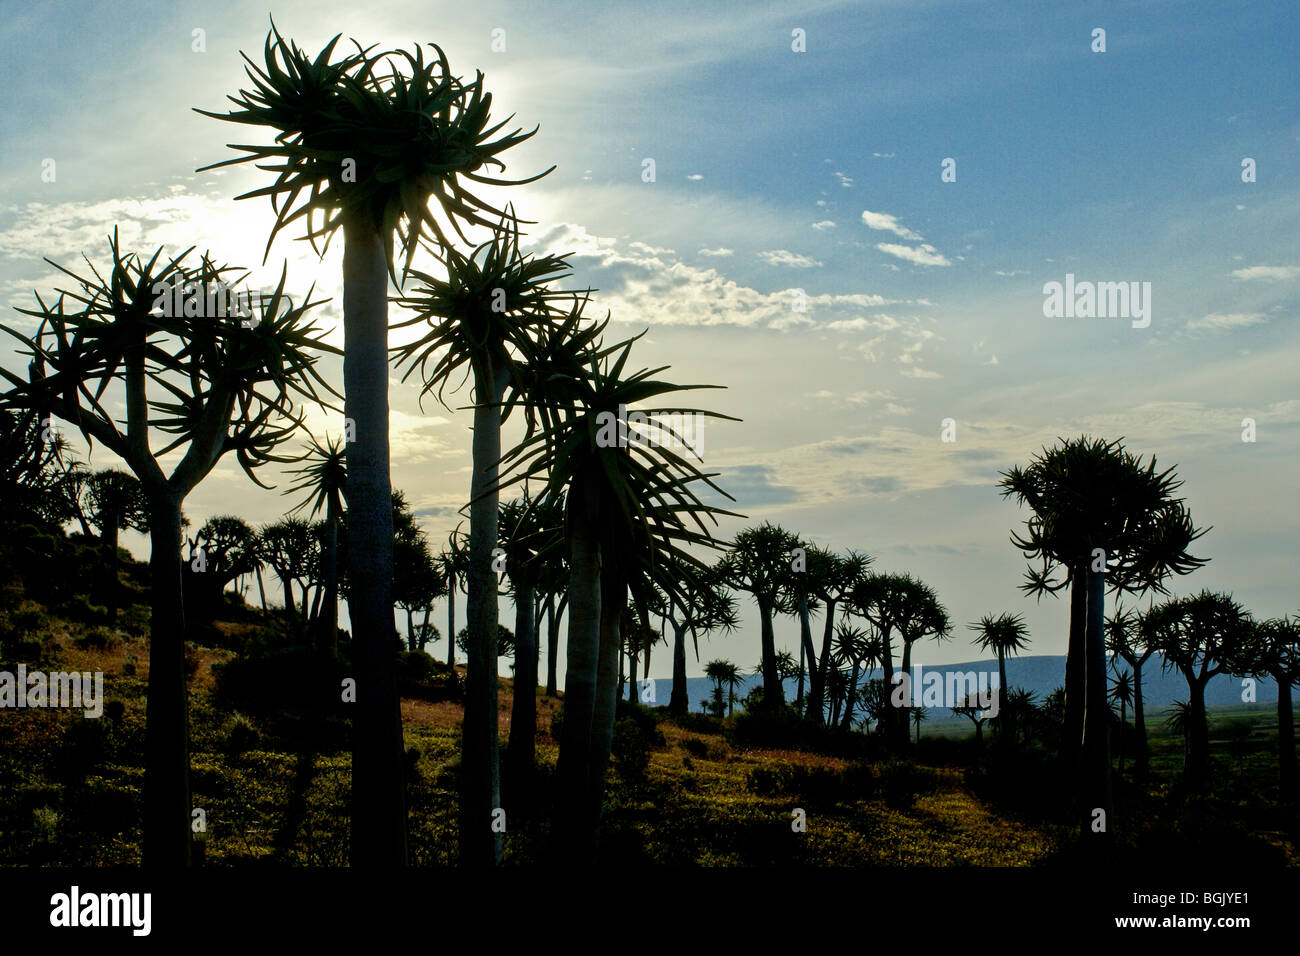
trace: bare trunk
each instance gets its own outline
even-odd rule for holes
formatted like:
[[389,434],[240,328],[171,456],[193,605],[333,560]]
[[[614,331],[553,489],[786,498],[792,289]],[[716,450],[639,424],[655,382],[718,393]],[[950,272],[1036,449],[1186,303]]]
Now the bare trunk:
[[448,654],[447,658],[448,666],[454,670],[455,662],[455,605],[456,579],[454,573],[448,573]]
[[559,640],[560,624],[554,594],[548,594],[546,600],[546,614],[548,634],[547,638],[548,646],[546,696],[553,699],[557,697],[558,685],[558,664],[557,660]]
[[[1087,571],[1086,660],[1085,687],[1086,700],[1085,723],[1079,792],[1085,795],[1081,820],[1081,832],[1088,845],[1095,848],[1107,844],[1115,825],[1111,795],[1111,766],[1109,744],[1109,708],[1107,702],[1104,608],[1105,572]],[[1105,827],[1099,828],[1097,810],[1104,811]]]
[[462,866],[485,867],[500,865],[503,851],[503,835],[492,826],[494,811],[501,806],[498,754],[498,701],[497,644],[499,621],[497,577],[492,565],[492,550],[497,546],[499,493],[495,490],[500,449],[500,400],[504,390],[504,375],[493,369],[489,360],[482,358],[475,363],[475,398],[473,438],[473,469],[470,510],[470,559],[467,581],[468,655],[462,745],[460,828],[460,858]]
[[1296,795],[1297,771],[1293,709],[1291,697],[1291,682],[1278,676],[1278,735],[1280,796],[1283,801],[1294,800]]
[[599,511],[583,498],[586,482],[579,475],[570,490],[570,565],[568,638],[562,733],[557,769],[558,786],[555,827],[557,856],[565,863],[587,863],[593,859],[594,849],[583,826],[587,802],[590,744],[593,723],[600,650],[601,600],[601,551],[596,529]]
[[689,706],[686,669],[685,626],[674,621],[672,625],[673,631],[673,680],[669,706],[670,713],[677,716],[687,713]]
[[191,802],[188,775],[189,768],[187,691],[185,674],[184,611],[182,595],[181,502],[165,491],[152,495],[150,516],[152,604],[146,713],[143,858],[147,867],[173,869],[191,865]]
[[323,612],[317,622],[322,634],[321,646],[332,653],[337,651],[338,617],[338,591],[339,585],[338,562],[338,543],[339,503],[337,493],[330,493],[327,498],[326,527],[326,535],[323,562],[324,583]]
[[835,602],[828,601],[826,607],[826,618],[824,623],[823,640],[821,650],[811,684],[808,706],[808,713],[820,721],[825,721],[824,704],[828,670],[830,662],[833,635]]
[[774,707],[783,701],[783,690],[777,667],[771,605],[764,599],[760,599],[758,603],[761,625],[761,644],[763,680],[763,707]]
[[621,623],[627,600],[627,586],[614,564],[604,563],[602,569],[600,644],[595,704],[593,716],[588,773],[588,807],[591,847],[598,843],[605,784],[611,754],[618,699],[617,664],[621,640]]
[[1208,781],[1209,763],[1208,723],[1204,699],[1205,682],[1188,672],[1184,672],[1188,678],[1190,711],[1187,739],[1186,778],[1191,787],[1196,790],[1203,790]]
[[1148,770],[1148,750],[1144,718],[1144,709],[1141,671],[1142,663],[1137,661],[1133,666],[1134,678],[1134,694],[1136,747],[1135,768],[1139,779],[1144,779]]
[[345,416],[355,427],[355,440],[346,444],[349,514],[350,612],[357,672],[352,779],[351,854],[353,867],[371,870],[406,865],[407,827],[405,800],[405,758],[399,699],[396,690],[392,592],[393,570],[393,524],[389,470],[387,271],[384,241],[373,223],[362,212],[344,221],[343,278]]
[[1070,601],[1070,614],[1065,681],[1065,719],[1062,737],[1062,757],[1071,764],[1079,757],[1083,735],[1085,684],[1085,636],[1087,612],[1087,592],[1082,567],[1071,570]]
[[511,804],[516,812],[527,813],[531,807],[537,714],[536,702],[538,655],[533,599],[533,586],[529,573],[517,574],[515,581],[515,665],[508,754],[507,786]]

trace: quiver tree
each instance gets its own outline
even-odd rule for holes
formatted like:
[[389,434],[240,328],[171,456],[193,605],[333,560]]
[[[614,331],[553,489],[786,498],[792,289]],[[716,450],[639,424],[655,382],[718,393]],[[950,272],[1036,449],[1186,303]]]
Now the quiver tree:
[[1300,617],[1283,616],[1258,623],[1245,657],[1233,671],[1238,677],[1248,673],[1272,678],[1277,684],[1279,789],[1282,800],[1293,802],[1297,799],[1297,786],[1300,781],[1297,766],[1292,689],[1300,680]]
[[[309,596],[306,581],[314,579],[314,567],[319,561],[318,540],[309,522],[298,518],[287,518],[263,527],[259,533],[258,554],[262,561],[273,569],[282,584],[287,623],[292,628],[297,628],[300,615],[304,621],[309,602]],[[295,600],[294,584],[301,587],[301,602]]]
[[115,623],[120,603],[118,572],[119,557],[118,553],[119,531],[124,530],[148,531],[148,503],[139,480],[132,475],[115,469],[106,469],[90,474],[85,480],[86,518],[98,530],[103,546],[103,569],[105,577],[105,594],[110,624]]
[[803,559],[809,546],[797,535],[769,522],[738,532],[732,547],[717,564],[717,573],[727,588],[751,594],[760,614],[761,659],[763,700],[765,708],[779,706],[784,699],[782,683],[778,672],[773,621],[774,615],[795,613],[797,607],[790,588],[790,578],[796,564]]
[[1118,606],[1115,613],[1106,619],[1107,650],[1127,663],[1132,673],[1134,724],[1136,737],[1135,768],[1139,779],[1145,778],[1149,768],[1149,753],[1146,730],[1142,677],[1143,666],[1155,651],[1155,647],[1148,645],[1143,640],[1139,613]]
[[806,712],[819,720],[823,719],[826,682],[835,628],[835,612],[866,573],[874,558],[852,549],[842,555],[814,546],[807,550],[806,580],[813,595],[822,602],[825,610],[820,654],[815,654],[811,645],[805,648],[810,674],[810,683]]
[[[352,863],[370,868],[406,864],[405,758],[392,637],[393,532],[390,509],[387,280],[399,284],[393,240],[398,239],[407,270],[425,233],[445,249],[450,245],[430,201],[463,240],[462,224],[491,227],[503,214],[470,191],[464,183],[493,186],[512,184],[483,174],[485,168],[505,169],[500,154],[534,135],[517,130],[493,139],[509,121],[490,125],[491,94],[485,91],[481,72],[470,83],[452,74],[443,50],[429,43],[434,56],[426,63],[423,49],[374,52],[371,46],[333,60],[338,35],[313,59],[271,26],[264,48],[264,69],[245,56],[251,88],[229,98],[239,109],[226,115],[199,110],[205,116],[276,131],[271,145],[235,145],[244,155],[203,168],[210,169],[249,161],[278,174],[275,182],[237,198],[270,197],[276,217],[266,250],[280,231],[301,218],[313,248],[343,229],[344,414],[357,439],[347,441],[348,499],[352,522],[349,612],[357,655],[357,740],[353,765]],[[466,733],[479,739],[464,755],[464,776],[469,782],[484,779],[488,729],[480,692],[467,702]],[[461,810],[484,816],[480,825],[460,832],[465,861],[491,862],[471,835],[487,828],[491,808],[482,797]],[[488,599],[477,599],[470,616],[485,645],[496,626],[486,628]],[[472,783],[486,795],[493,785]],[[492,663],[478,655],[479,671]]]
[[[191,859],[187,708],[183,641],[185,625],[182,595],[182,503],[225,454],[231,453],[254,482],[265,488],[254,472],[265,463],[290,461],[274,452],[301,423],[294,401],[321,402],[317,388],[330,389],[314,368],[320,352],[331,351],[305,316],[319,301],[293,308],[284,294],[284,272],[273,295],[259,297],[258,310],[209,313],[209,291],[240,285],[226,280],[235,267],[217,265],[205,256],[196,266],[185,265],[191,250],[164,261],[162,248],[148,258],[121,252],[116,231],[110,240],[111,268],[106,278],[92,264],[86,277],[50,262],[73,281],[52,304],[37,294],[38,309],[20,311],[39,320],[31,337],[4,326],[32,356],[27,381],[3,368],[0,373],[12,385],[0,404],[52,414],[78,428],[92,448],[96,441],[121,458],[140,482],[148,502],[151,545],[152,610],[146,722],[143,849],[146,865],[185,866]],[[121,388],[126,420],[107,408],[111,388]],[[168,474],[160,460],[175,450],[183,454]],[[172,439],[156,450],[150,438],[160,433]]]
[[291,511],[290,516],[308,510],[308,518],[314,518],[324,509],[320,559],[323,591],[320,616],[316,622],[319,645],[323,650],[337,651],[338,606],[340,591],[340,548],[339,533],[347,498],[347,472],[345,447],[339,439],[327,436],[324,445],[311,436],[301,467],[289,471],[298,477],[297,482],[286,490],[285,494],[306,494]]
[[449,534],[447,547],[436,556],[435,563],[439,573],[443,579],[447,598],[448,632],[447,663],[449,668],[455,668],[455,607],[456,595],[464,591],[463,585],[467,577],[469,561],[469,548],[468,537],[459,531],[459,527]]
[[1177,669],[1187,681],[1189,690],[1187,721],[1187,753],[1185,775],[1190,786],[1200,789],[1207,784],[1209,771],[1209,736],[1204,694],[1206,685],[1215,675],[1245,668],[1256,626],[1245,609],[1228,595],[1203,591],[1195,595],[1171,600],[1150,609],[1141,619],[1142,640],[1159,651],[1164,669]]
[[[1209,529],[1196,529],[1182,499],[1173,496],[1182,483],[1170,469],[1158,473],[1154,456],[1146,463],[1123,448],[1120,440],[1108,441],[1082,436],[1043,450],[1027,468],[1012,467],[999,482],[1003,497],[1014,497],[1032,510],[1023,535],[1012,534],[1012,541],[1031,562],[1022,589],[1040,597],[1071,586],[1071,624],[1066,673],[1066,758],[1078,757],[1080,830],[1084,834],[1110,834],[1114,828],[1110,791],[1109,706],[1107,702],[1104,593],[1165,593],[1167,577],[1189,573],[1209,561],[1191,556],[1187,549]],[[1103,831],[1093,829],[1095,810],[1103,809],[1108,823]]]
[[[848,594],[847,601],[853,612],[867,620],[873,627],[880,644],[880,661],[890,705],[882,719],[886,739],[897,745],[906,744],[908,739],[908,702],[901,699],[902,690],[910,688],[910,652],[912,644],[923,638],[946,639],[950,631],[949,617],[932,588],[908,574],[869,572],[863,576]],[[902,642],[901,673],[907,680],[895,677],[892,653],[892,638],[897,632]]]
[[538,643],[535,592],[542,567],[563,544],[563,506],[554,499],[534,500],[525,493],[524,497],[506,502],[500,508],[499,526],[502,532],[502,547],[516,613],[514,635],[514,680],[506,776],[509,804],[526,813],[530,810],[535,764],[539,648]]
[[[687,548],[720,546],[710,527],[726,511],[699,501],[695,487],[702,482],[714,493],[729,498],[711,479],[669,446],[683,440],[666,425],[652,426],[649,436],[627,420],[624,410],[680,391],[718,386],[675,385],[652,377],[667,367],[624,373],[634,339],[604,350],[595,341],[604,324],[577,331],[577,308],[562,325],[541,339],[523,377],[532,383],[530,406],[537,417],[538,430],[504,456],[515,472],[511,482],[545,478],[544,497],[565,489],[566,546],[571,577],[564,718],[558,768],[556,844],[570,858],[590,862],[595,851],[617,700],[620,621],[630,586],[644,595],[650,581],[670,596],[683,599],[682,568],[703,576],[709,567]],[[641,408],[649,421],[669,413],[727,417],[701,409]]]
[[502,424],[527,391],[519,372],[519,362],[533,354],[535,339],[565,314],[555,303],[573,295],[550,287],[550,283],[568,277],[568,264],[562,257],[522,255],[517,222],[504,216],[491,238],[466,255],[448,246],[439,257],[446,270],[446,278],[412,270],[419,288],[394,302],[416,314],[398,326],[422,326],[424,335],[397,350],[397,366],[407,366],[402,380],[418,372],[423,384],[420,398],[433,393],[445,407],[444,392],[458,372],[472,379],[473,424],[472,471],[469,505],[469,556],[467,568],[467,617],[471,639],[467,661],[465,718],[463,727],[460,822],[461,860],[468,865],[497,865],[502,855],[501,834],[492,824],[495,809],[500,806],[497,723],[497,655],[493,646],[498,624],[497,585],[492,552],[498,545],[499,469]]
[[201,573],[189,565],[185,578],[187,589],[185,593],[187,621],[192,630],[197,623],[210,621],[219,608],[226,587],[243,575],[253,573],[261,561],[258,549],[258,533],[239,517],[228,515],[212,517],[200,527],[194,536],[195,547],[202,550],[204,558]]
[[978,632],[973,642],[982,649],[993,651],[997,657],[999,678],[998,697],[998,714],[996,726],[999,743],[1010,743],[1015,741],[1015,712],[1008,707],[1008,688],[1005,664],[1006,655],[1016,655],[1028,645],[1028,630],[1019,614],[1002,613],[998,615],[985,615],[978,621],[968,625],[969,629]]
[[681,596],[665,597],[662,603],[665,618],[673,632],[673,677],[668,711],[675,716],[685,715],[689,709],[686,666],[686,635],[690,635],[697,664],[699,660],[698,637],[718,629],[729,635],[740,625],[735,598],[726,588],[716,567],[706,574],[693,574],[689,568],[678,569],[682,579]]

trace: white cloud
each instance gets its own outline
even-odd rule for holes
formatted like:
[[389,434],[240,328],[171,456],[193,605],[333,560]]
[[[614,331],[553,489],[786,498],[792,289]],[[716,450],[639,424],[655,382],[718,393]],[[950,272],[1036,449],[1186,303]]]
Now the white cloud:
[[915,264],[927,266],[949,266],[953,263],[936,250],[932,245],[923,244],[919,247],[911,247],[898,244],[886,243],[877,243],[876,248],[885,253]]
[[1300,266],[1254,266],[1235,270],[1231,273],[1232,277],[1244,280],[1264,279],[1273,280],[1283,280],[1295,278],[1300,276]]
[[900,369],[900,375],[911,378],[922,379],[938,379],[943,377],[940,373],[924,369],[914,366],[908,366]]
[[891,232],[904,239],[915,241],[923,241],[923,237],[900,224],[895,216],[887,213],[864,210],[861,215],[862,220],[870,229]]
[[1262,313],[1232,313],[1228,314],[1212,313],[1199,318],[1192,319],[1187,324],[1188,329],[1219,331],[1237,328],[1242,328],[1266,322],[1267,318]]
[[797,268],[805,268],[820,267],[822,263],[805,256],[782,249],[758,252],[757,256],[773,266],[785,265]]
[[851,188],[853,184],[854,180],[840,171],[836,171],[832,174],[839,180],[841,186],[845,188]]
[[699,255],[711,257],[725,257],[733,255],[733,250],[728,248],[721,248],[713,249],[703,248],[697,251]]
[[811,228],[818,231],[824,231],[830,229],[836,228],[836,224],[834,221],[826,220],[812,223]]
[[704,178],[702,174],[697,173],[686,176],[686,179],[692,181],[699,181]]

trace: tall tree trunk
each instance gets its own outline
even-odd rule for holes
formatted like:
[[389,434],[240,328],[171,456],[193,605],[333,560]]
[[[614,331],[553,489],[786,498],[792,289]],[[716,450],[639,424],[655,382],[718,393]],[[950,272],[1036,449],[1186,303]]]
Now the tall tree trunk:
[[286,575],[280,574],[284,595],[284,604],[285,612],[291,620],[297,613],[291,583],[291,579]]
[[637,685],[638,679],[638,656],[636,643],[630,648],[629,659],[629,691],[628,700],[633,703],[638,702],[639,697]]
[[1015,737],[1014,719],[1007,707],[1007,685],[1004,648],[999,647],[997,652],[999,677],[998,700],[997,734],[1000,743],[1014,743]]
[[559,638],[559,622],[556,614],[555,599],[554,594],[548,594],[546,600],[547,637],[548,645],[546,696],[552,699],[556,698],[558,688],[557,677],[558,665],[557,661]]
[[[1109,725],[1110,713],[1107,701],[1104,613],[1105,575],[1089,567],[1086,579],[1087,588],[1085,697],[1086,703],[1083,754],[1079,792],[1086,797],[1082,809],[1081,832],[1089,847],[1097,848],[1108,844],[1115,825],[1111,795],[1111,767],[1109,745]],[[1105,830],[1094,830],[1094,816],[1098,808],[1105,813]]]
[[181,501],[165,490],[151,495],[150,514],[152,603],[146,712],[143,857],[147,867],[172,869],[191,865],[191,802],[189,785],[188,716],[184,639],[185,627],[182,593],[182,568]]
[[470,509],[470,558],[467,581],[468,653],[462,747],[460,826],[460,858],[462,866],[486,867],[499,865],[503,851],[503,835],[492,826],[494,811],[501,806],[498,754],[498,705],[497,644],[499,621],[497,577],[492,565],[492,550],[497,546],[499,497],[497,461],[500,457],[500,403],[506,380],[506,372],[494,369],[487,357],[479,357],[474,364],[475,394],[473,438],[473,472]]
[[920,696],[918,689],[911,686],[911,675],[910,654],[913,641],[904,638],[902,642],[901,665],[901,674],[906,675],[908,683],[908,693],[903,707],[899,709],[895,718],[899,723],[900,733],[899,737],[904,744],[909,743],[909,736],[911,712],[910,702]]
[[1186,777],[1191,787],[1196,790],[1203,789],[1208,781],[1209,761],[1208,724],[1204,698],[1205,683],[1190,672],[1187,672],[1189,687],[1189,702],[1191,706],[1187,739]]
[[432,601],[424,607],[423,618],[419,634],[418,649],[423,652],[429,640],[430,630],[430,619],[432,612]]
[[255,574],[258,585],[261,605],[264,614],[268,611],[268,607],[263,579],[260,564],[255,568]]
[[806,594],[801,594],[799,611],[801,639],[800,648],[800,671],[797,692],[797,708],[800,714],[804,714],[804,702],[805,668],[816,671],[816,659],[812,641],[808,607]]
[[1087,616],[1087,594],[1083,566],[1071,570],[1070,601],[1070,612],[1065,680],[1065,715],[1062,739],[1062,756],[1072,769],[1080,754],[1083,735],[1086,666],[1085,639]]
[[807,712],[821,722],[825,720],[824,705],[827,676],[830,662],[833,633],[835,602],[827,601],[821,652],[812,678]]
[[1144,781],[1148,770],[1148,750],[1144,718],[1144,709],[1141,672],[1142,662],[1138,661],[1133,664],[1136,744],[1135,769],[1139,779]]
[[858,661],[854,660],[844,697],[844,710],[841,728],[846,731],[850,730],[856,701],[856,692],[860,675],[860,666]]
[[537,715],[536,701],[538,658],[538,648],[533,602],[533,585],[529,571],[515,576],[515,666],[508,752],[507,794],[514,812],[526,814],[531,810]]
[[389,462],[387,267],[384,241],[366,210],[344,218],[343,293],[345,418],[355,425],[355,440],[346,443],[347,497],[349,504],[349,610],[357,668],[352,777],[351,857],[353,866],[370,870],[407,864],[407,825],[405,799],[405,754],[396,682],[392,593],[393,571],[393,524]]
[[1126,702],[1121,699],[1121,721],[1119,729],[1119,738],[1117,747],[1118,751],[1118,769],[1122,777],[1124,765],[1124,741],[1126,733]]
[[[881,635],[881,647],[883,674],[885,685],[886,698],[882,711],[881,721],[884,723],[885,739],[896,746],[899,739],[899,710],[893,706],[892,700],[895,683],[895,673],[892,655],[892,628],[888,626],[880,627]],[[906,734],[907,728],[903,724],[902,731]]]
[[672,623],[673,633],[673,678],[669,709],[670,713],[675,716],[680,716],[688,712],[689,706],[686,669],[686,650],[685,646],[686,626],[678,624],[674,619]]
[[764,707],[774,707],[784,700],[783,690],[776,663],[776,658],[772,607],[764,598],[757,601],[760,614],[761,630],[761,645],[763,680],[763,699]]
[[413,617],[413,609],[408,605],[404,610],[406,619],[407,629],[407,647],[408,651],[413,652],[417,649],[417,645]]
[[455,662],[455,604],[456,580],[454,572],[448,574],[448,654],[447,659],[448,665],[454,672]]
[[323,613],[318,620],[318,626],[322,633],[320,646],[332,654],[337,651],[339,574],[338,569],[338,541],[339,505],[337,493],[331,493],[327,496],[325,548],[322,556],[324,580]]
[[593,502],[585,501],[586,481],[579,475],[570,490],[570,574],[565,686],[560,750],[557,764],[556,837],[555,850],[562,863],[590,863],[594,849],[583,829],[588,791],[588,770],[601,640],[601,550],[596,531],[599,514]]
[[1297,760],[1295,746],[1295,733],[1290,681],[1285,679],[1285,675],[1276,674],[1278,689],[1278,735],[1280,795],[1283,801],[1293,801],[1296,796],[1297,772]]
[[621,624],[627,602],[627,586],[615,563],[603,564],[600,627],[600,643],[596,695],[593,717],[588,775],[588,826],[590,830],[590,845],[593,849],[598,843],[605,785],[612,747],[618,700],[617,661],[621,643]]

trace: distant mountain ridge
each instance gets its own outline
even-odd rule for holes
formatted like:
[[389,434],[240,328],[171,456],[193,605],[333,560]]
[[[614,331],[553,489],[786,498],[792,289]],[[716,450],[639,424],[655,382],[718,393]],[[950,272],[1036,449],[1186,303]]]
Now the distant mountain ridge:
[[[1024,688],[1036,694],[1040,701],[1058,687],[1064,685],[1065,655],[1030,655],[1006,660],[1007,681],[1010,686]],[[1162,671],[1160,655],[1153,655],[1142,668],[1142,686],[1145,709],[1152,710],[1168,707],[1177,700],[1186,700],[1188,695],[1187,683],[1177,669]],[[1206,705],[1212,707],[1242,704],[1243,680],[1226,675],[1216,675],[1206,686]],[[920,665],[923,674],[934,673],[954,673],[997,674],[997,663],[988,659],[972,662],[928,665]],[[699,711],[703,702],[712,698],[713,683],[706,677],[687,677],[687,690],[691,710]],[[1258,677],[1255,681],[1255,701],[1262,703],[1275,703],[1277,699],[1276,682]],[[671,688],[671,679],[659,678],[655,680],[654,704],[666,705]],[[743,697],[752,687],[761,683],[759,676],[748,675],[737,689],[738,696]],[[797,689],[796,681],[786,680],[786,698],[793,700]],[[868,676],[880,678],[883,674],[878,668]],[[1297,699],[1297,691],[1293,686],[1292,697]]]

